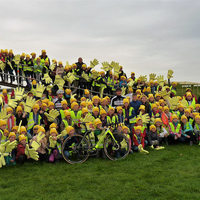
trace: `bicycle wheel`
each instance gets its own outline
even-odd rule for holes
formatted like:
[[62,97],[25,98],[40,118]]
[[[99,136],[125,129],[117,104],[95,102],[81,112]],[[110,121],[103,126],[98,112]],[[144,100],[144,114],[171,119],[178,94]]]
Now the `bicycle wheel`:
[[63,157],[67,162],[71,164],[82,163],[86,161],[90,154],[90,145],[86,138],[83,139],[83,136],[79,135],[76,135],[66,138],[62,145],[62,153]]
[[106,155],[109,159],[114,161],[115,160],[124,159],[129,153],[129,142],[127,138],[124,134],[118,133],[113,133],[115,140],[113,138],[110,134],[107,136],[104,142],[104,150]]

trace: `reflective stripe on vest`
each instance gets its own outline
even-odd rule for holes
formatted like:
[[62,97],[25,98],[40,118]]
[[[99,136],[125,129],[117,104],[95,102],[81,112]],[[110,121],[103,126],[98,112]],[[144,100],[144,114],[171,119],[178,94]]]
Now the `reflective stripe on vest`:
[[64,110],[60,110],[61,118],[62,119],[66,118],[65,117]]
[[75,113],[72,109],[72,111],[70,111],[71,117],[75,123],[78,123],[78,121],[81,117],[82,113],[82,111],[78,111],[76,116],[75,117]]
[[199,131],[199,126],[196,122],[195,126],[198,131]]
[[2,133],[2,137],[0,143],[0,144],[4,144],[7,140],[7,137],[3,135],[5,134]]
[[[27,130],[33,129],[32,128],[35,124],[33,117],[33,112],[30,112],[28,120]],[[40,120],[42,119],[40,115],[38,115],[38,121],[37,125],[40,125]]]
[[182,124],[178,124],[175,131],[175,127],[174,124],[170,122],[169,124],[171,128],[172,132],[179,133],[181,125]]

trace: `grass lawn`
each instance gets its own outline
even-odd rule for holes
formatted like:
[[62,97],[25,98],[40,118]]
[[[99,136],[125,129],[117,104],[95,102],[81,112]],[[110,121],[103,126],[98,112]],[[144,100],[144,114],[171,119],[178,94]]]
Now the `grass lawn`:
[[22,166],[17,165],[13,167],[3,167],[0,171],[0,200],[9,199],[48,199],[46,200],[55,199],[59,200],[64,199],[71,200],[86,199],[90,200],[94,199],[101,200],[107,199],[111,200],[152,199],[166,199],[170,200],[177,199],[200,199],[200,158],[199,154],[200,148],[196,145],[191,146],[185,145],[176,145],[167,147],[163,150],[157,151],[149,149],[150,153],[147,155],[136,153],[130,155],[124,160],[115,162],[107,159],[100,159],[90,158],[85,163],[77,165],[71,165],[63,161],[56,164],[42,163],[26,163]]

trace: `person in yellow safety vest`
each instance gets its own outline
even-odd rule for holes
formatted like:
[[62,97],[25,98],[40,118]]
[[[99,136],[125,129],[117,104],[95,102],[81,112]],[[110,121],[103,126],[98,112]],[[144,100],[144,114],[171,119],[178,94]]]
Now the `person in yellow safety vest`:
[[79,120],[81,117],[82,111],[77,109],[79,109],[79,107],[78,103],[74,102],[71,104],[71,112],[70,110],[71,117],[74,123],[74,126],[77,131],[75,132],[80,133],[80,129],[78,125]]
[[35,75],[35,77],[37,81],[40,81],[40,77],[42,72],[43,66],[41,62],[41,61],[40,57],[38,57],[36,62],[33,67],[33,71]]
[[116,122],[114,122],[118,125],[119,124],[124,124],[124,120],[125,120],[123,112],[123,108],[121,106],[117,106],[116,111],[117,109],[117,113],[115,117],[116,117]]
[[9,132],[13,129],[11,128],[16,125],[16,119],[14,115],[13,114],[13,109],[11,107],[7,107],[6,109],[7,113],[7,115],[11,115],[7,120],[7,124],[6,128],[7,128]]
[[[10,49],[8,55],[8,57],[7,55],[5,62],[6,60],[6,65],[5,72],[10,74],[10,82],[12,85],[13,81],[15,81],[15,77],[13,72],[15,64],[14,60],[14,56],[13,51],[14,50]],[[8,63],[8,61],[11,63],[12,69]],[[8,74],[5,79],[5,82],[7,78],[8,80]]]
[[167,144],[168,144],[167,137],[168,137],[168,133],[166,129],[164,128],[161,118],[156,118],[155,121],[156,130],[158,135],[161,139],[162,140],[163,138],[166,143]]
[[23,69],[25,74],[27,85],[30,89],[31,88],[31,84],[29,79],[32,78],[34,78],[33,73],[33,63],[31,59],[30,60],[30,56],[28,53],[26,56],[25,64]]
[[100,92],[100,89],[103,88],[104,88],[103,94],[104,93],[108,92],[107,91],[107,80],[105,74],[105,73],[106,72],[102,71],[101,70],[100,75],[96,80],[96,87],[98,87],[98,92]]
[[67,110],[69,110],[68,104],[66,100],[62,100],[61,103],[62,109],[60,109],[60,117],[59,118],[61,122],[65,117],[64,111]]
[[200,146],[200,116],[198,113],[195,118],[194,131],[196,139],[196,140]]
[[99,104],[100,100],[99,96],[93,96],[92,100],[93,104],[95,107],[99,107],[100,110]]
[[[100,119],[98,118],[94,120],[94,124],[96,129],[94,131],[95,136],[96,140],[97,143],[99,140],[100,140],[104,133],[103,130],[103,128],[104,130],[103,125]],[[100,145],[99,148],[101,149],[98,153],[96,157],[100,157],[100,155],[104,158],[106,158],[106,156],[103,149],[103,144],[104,140]]]
[[[16,75],[18,76],[19,74],[19,84],[22,84],[23,68],[23,67],[25,64],[25,60],[24,59],[26,55],[25,53],[22,53],[20,59],[19,65],[17,65],[19,66],[15,65]],[[18,83],[18,79],[17,77],[17,81]],[[18,70],[17,68],[18,66]]]
[[191,104],[193,107],[194,110],[195,108],[196,101],[194,96],[192,99],[192,95],[191,92],[187,92],[186,95],[186,99],[184,96],[183,99],[184,97],[187,102],[187,106],[188,108]]
[[191,123],[187,121],[189,120],[187,118],[184,114],[181,118],[181,134],[182,134],[180,139],[179,140],[180,142],[184,142],[188,140],[189,140],[190,147],[192,145],[193,145],[194,140],[193,129]]
[[176,96],[177,92],[176,86],[177,88],[177,82],[173,82],[171,87],[170,88],[172,94],[173,92],[174,96]]
[[60,125],[60,132],[61,132],[68,126],[74,126],[74,121],[72,121],[71,114],[69,110],[64,110],[64,113],[65,117],[66,118],[62,119],[62,121]]
[[[130,101],[126,98],[124,99],[123,100],[123,111],[124,121],[125,125],[129,127],[130,130],[132,130],[134,125],[136,122],[136,115],[133,107],[130,107],[129,102]],[[132,138],[132,133],[131,136]]]
[[107,112],[102,108],[100,111],[100,119],[102,123],[102,125],[105,129],[107,127],[111,124],[111,120],[109,116],[107,116]]
[[181,130],[182,132],[181,128],[181,124],[179,123],[178,122],[178,116],[174,114],[173,116],[172,114],[172,122],[169,123],[169,129],[168,127],[169,134],[168,139],[169,137],[169,140],[173,141],[178,139],[181,138]]
[[41,53],[43,53],[39,56],[41,60],[41,63],[44,67],[45,63],[45,62],[47,59],[50,65],[50,60],[46,54],[46,50],[42,50]]
[[93,105],[93,103],[91,101],[87,103],[87,108],[90,114],[92,115]]
[[115,108],[110,106],[108,110],[108,114],[107,114],[109,118],[110,116],[111,121],[112,125],[113,123],[112,128],[115,128],[117,124],[118,120],[117,122],[117,115],[115,115]]
[[36,53],[32,52],[30,55],[32,56],[31,60],[33,64],[34,67],[34,63],[35,64],[37,60],[36,57]]
[[[81,118],[80,117],[79,121],[80,122],[82,121],[88,113],[88,109],[86,108],[82,108],[81,113],[82,111]],[[82,128],[80,123],[79,124],[79,128],[80,126],[81,128],[81,132],[82,134],[86,132],[86,129],[84,128]]]
[[106,98],[102,98],[101,101],[101,105],[99,106],[100,110],[102,107],[107,113],[108,111],[111,106],[109,105],[107,105],[107,99]]
[[6,128],[3,132],[3,134],[1,138],[0,144],[4,144],[8,139],[9,132]]
[[112,72],[113,71],[109,71],[107,74],[107,90],[108,94],[112,94],[111,95],[113,94],[114,84],[114,78]]
[[184,108],[183,104],[179,104],[178,107],[178,111],[176,113],[179,118],[180,119],[183,114],[184,116]]
[[92,111],[93,121],[98,118],[100,117],[99,112],[99,107],[93,107]]
[[20,135],[24,135],[26,138],[26,142],[28,143],[32,138],[31,134],[27,132],[27,130],[25,126],[21,126],[20,129]]
[[188,122],[190,122],[192,125],[194,121],[194,116],[192,114],[190,109],[188,107],[186,110],[185,108],[184,114],[187,118]]
[[34,125],[41,125],[42,123],[42,118],[40,114],[38,113],[39,109],[39,105],[37,104],[35,104],[32,109],[34,110],[28,114],[27,114],[26,118],[27,116],[28,122],[27,127],[27,131],[30,133],[32,133],[32,129]]
[[48,147],[49,151],[49,162],[54,163],[58,162],[58,159],[62,157],[61,154],[61,143],[62,141],[57,137],[58,133],[56,129],[55,128],[51,128],[50,132],[49,141]]
[[7,89],[3,89],[2,92],[2,96],[3,94],[5,104],[8,104],[9,98],[10,100],[10,96],[7,92]]
[[87,82],[87,89],[91,90],[92,84],[92,79],[90,78],[92,74],[91,73],[91,67],[87,67],[86,72],[88,74],[89,78]]

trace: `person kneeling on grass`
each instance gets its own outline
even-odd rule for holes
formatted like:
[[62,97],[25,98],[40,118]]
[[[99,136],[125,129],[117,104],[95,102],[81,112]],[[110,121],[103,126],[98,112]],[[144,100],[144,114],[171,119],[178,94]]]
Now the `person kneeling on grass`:
[[16,161],[20,164],[24,164],[24,163],[28,158],[25,154],[26,143],[26,139],[25,135],[19,135],[19,144],[17,146],[17,150]]
[[155,125],[151,125],[150,128],[150,130],[147,134],[147,136],[149,147],[150,145],[153,150],[155,148],[157,150],[163,149],[165,147],[160,147],[159,145],[159,141],[160,139],[158,135],[156,130],[156,126]]
[[60,156],[61,150],[61,140],[57,138],[58,133],[56,129],[55,128],[51,128],[50,132],[49,141],[49,146],[48,144],[49,152],[49,162],[53,163],[57,163]]
[[194,139],[193,130],[192,126],[185,115],[184,114],[181,118],[181,130],[182,128],[181,135],[182,133],[180,140],[179,138],[180,142],[184,142],[188,140],[189,140],[189,144],[192,145],[193,145]]
[[[134,152],[135,151],[137,152],[141,150],[141,146],[142,148],[143,149],[148,143],[145,139],[144,133],[141,132],[142,127],[140,126],[136,126],[135,128],[134,126],[135,132],[133,134],[133,142],[134,144],[132,148]],[[147,150],[146,153],[148,153]]]
[[179,123],[178,122],[178,116],[174,114],[173,116],[172,114],[172,122],[169,123],[169,130],[168,128],[169,132],[169,136],[168,137],[171,142],[175,141],[180,140],[181,136],[181,130],[182,132],[181,128],[181,124]]
[[200,144],[200,115],[197,115],[195,118],[194,132],[195,133],[196,141],[199,142],[199,146]]
[[129,134],[130,131],[128,127],[127,126],[123,126],[122,129],[123,134],[126,136],[129,142],[129,153],[132,154],[133,152],[131,148],[131,138]]

